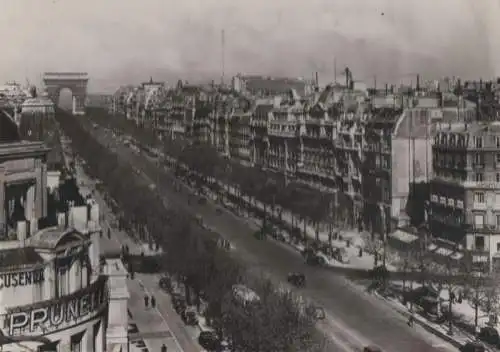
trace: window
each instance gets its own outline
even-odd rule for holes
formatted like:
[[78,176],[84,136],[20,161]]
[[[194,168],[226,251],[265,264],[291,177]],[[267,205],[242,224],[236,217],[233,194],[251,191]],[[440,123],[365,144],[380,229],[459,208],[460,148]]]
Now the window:
[[450,137],[449,143],[452,147],[453,146],[455,145],[455,141],[456,139],[454,134],[451,134]]
[[58,350],[59,340],[57,341],[51,342],[37,347],[37,352],[51,352],[56,351]]
[[496,249],[498,253],[499,251],[500,253],[500,242],[497,242],[496,247],[498,248]]
[[496,182],[500,182],[500,173],[496,173]]
[[85,332],[82,332],[75,335],[71,336],[70,341],[70,351],[73,352],[82,352],[82,340],[84,333]]
[[496,215],[496,228],[499,229],[500,229],[500,215]]
[[100,343],[99,339],[103,337],[98,336],[100,335],[99,334],[101,329],[100,322],[97,322],[93,327],[93,337],[91,341],[92,345],[92,347],[91,351],[96,351],[96,349]]
[[475,173],[474,177],[474,181],[477,182],[482,182],[484,181],[484,177],[483,173]]
[[479,229],[483,228],[484,224],[484,215],[481,214],[481,215],[476,214],[474,217],[474,223],[475,227]]
[[484,250],[485,243],[484,236],[476,236],[475,239],[475,249],[478,250]]
[[497,136],[496,139],[496,147],[499,148],[500,148],[500,137]]
[[485,201],[485,194],[482,192],[476,192],[474,195],[474,201],[477,203],[484,203]]
[[474,153],[474,163],[477,164],[481,164],[482,162],[482,157],[481,159],[482,155],[480,153],[476,153],[475,155]]
[[383,168],[385,169],[389,169],[390,167],[390,160],[388,156],[384,156],[382,160],[383,160]]
[[58,268],[57,273],[57,293],[56,291],[57,297],[59,297],[64,296],[70,293],[69,272],[69,268],[65,267],[61,267],[63,268]]
[[482,137],[475,137],[477,136],[473,137],[474,141],[474,144],[475,148],[483,148],[483,141]]

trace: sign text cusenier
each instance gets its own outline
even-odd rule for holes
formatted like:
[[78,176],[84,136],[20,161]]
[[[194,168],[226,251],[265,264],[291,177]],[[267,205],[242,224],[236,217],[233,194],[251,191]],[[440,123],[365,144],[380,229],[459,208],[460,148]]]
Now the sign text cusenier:
[[34,270],[18,272],[6,273],[0,273],[0,290],[6,288],[12,288],[42,283],[44,280],[44,268]]
[[30,305],[22,309],[15,309],[15,311],[7,313],[8,334],[11,336],[22,335],[43,335],[52,332],[69,325],[76,321],[81,321],[90,318],[104,308],[107,302],[106,280],[100,279],[92,285],[76,294],[54,300],[44,302],[43,304]]

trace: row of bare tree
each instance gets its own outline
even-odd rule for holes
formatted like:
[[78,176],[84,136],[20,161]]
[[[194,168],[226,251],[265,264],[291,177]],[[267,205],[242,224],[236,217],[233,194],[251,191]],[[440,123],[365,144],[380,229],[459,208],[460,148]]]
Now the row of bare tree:
[[[251,275],[229,252],[218,247],[213,235],[200,227],[192,216],[179,209],[166,208],[160,195],[150,188],[137,177],[131,165],[126,161],[119,158],[96,140],[91,134],[92,129],[70,116],[59,113],[57,118],[63,131],[72,141],[73,150],[85,161],[86,172],[91,176],[102,181],[101,189],[117,206],[117,211],[121,212],[120,224],[137,233],[141,240],[152,240],[161,245],[165,253],[161,261],[162,270],[176,277],[184,283],[188,303],[198,304],[201,296],[206,298],[208,305],[206,315],[212,324],[229,342],[233,350],[242,351],[321,351],[328,350],[326,339],[316,328],[313,310],[306,309],[297,297],[286,291],[278,291],[269,280],[259,275]],[[236,284],[243,284],[255,291],[261,297],[258,304],[246,305],[234,299],[231,288]]]
[[[266,207],[270,207],[274,216],[280,219],[284,211],[290,211],[297,229],[302,220],[305,240],[305,224],[310,223],[315,224],[318,235],[320,223],[327,223],[338,228],[343,227],[349,215],[343,203],[332,208],[333,200],[331,195],[293,183],[288,183],[280,176],[255,167],[247,167],[222,157],[210,146],[201,144],[192,144],[184,140],[164,139],[160,142],[152,132],[138,127],[132,122],[120,117],[94,114],[95,122],[101,124],[105,123],[107,127],[133,136],[142,144],[155,146],[162,149],[165,155],[171,157],[170,166],[177,168],[178,173],[191,179],[201,188],[208,186],[222,197],[234,194],[233,200],[243,211],[245,208],[242,199],[252,203],[259,201]],[[500,312],[498,285],[498,276],[493,273],[478,273],[469,266],[462,265],[465,261],[456,261],[450,258],[440,263],[436,263],[436,258],[417,247],[408,250],[399,260],[399,270],[408,273],[409,283],[417,276],[421,284],[432,285],[439,291],[445,290],[455,295],[459,290],[465,296],[475,312],[475,325],[477,326],[480,311],[490,314],[496,314]],[[366,237],[365,242],[379,258],[385,252],[383,243],[374,238]],[[455,300],[448,299],[448,311],[451,312]],[[263,227],[268,219],[266,210],[263,214]],[[403,279],[403,286],[407,285],[407,280]]]
[[[353,219],[349,211],[349,203],[341,197],[335,203],[333,195],[295,182],[288,182],[283,176],[261,168],[246,166],[223,157],[211,146],[206,144],[194,144],[182,139],[164,138],[160,141],[154,133],[149,130],[138,127],[133,121],[126,120],[124,117],[108,115],[105,111],[95,111],[90,117],[95,122],[113,130],[133,136],[139,143],[160,149],[171,158],[171,166],[177,167],[180,174],[187,174],[199,187],[208,186],[214,191],[221,190],[220,195],[226,194],[236,194],[235,201],[243,209],[245,205],[240,202],[245,198],[249,201],[254,203],[258,201],[266,207],[270,207],[277,218],[281,219],[284,212],[290,212],[295,228],[303,227],[305,233],[305,224],[315,225],[317,238],[321,224],[327,224],[331,230],[345,228],[349,223],[356,226],[358,219]],[[269,219],[263,216],[263,225]],[[187,168],[180,168],[181,164]],[[226,190],[220,189],[227,186]]]

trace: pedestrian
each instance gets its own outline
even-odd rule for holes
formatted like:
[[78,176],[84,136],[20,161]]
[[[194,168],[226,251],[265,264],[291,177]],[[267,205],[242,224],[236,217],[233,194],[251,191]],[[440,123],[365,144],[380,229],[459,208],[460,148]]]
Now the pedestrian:
[[161,347],[161,352],[167,352],[167,346],[163,343]]
[[359,247],[359,257],[362,257],[363,255],[363,251],[362,247]]
[[409,325],[407,326],[413,327],[414,321],[414,316],[412,311],[411,314],[409,318],[407,324]]
[[156,306],[156,301],[154,296],[151,296],[151,304],[152,308],[155,308]]
[[107,235],[109,240],[111,237],[111,230],[108,226]]
[[145,307],[148,308],[149,304],[149,298],[146,294],[144,297],[144,299]]

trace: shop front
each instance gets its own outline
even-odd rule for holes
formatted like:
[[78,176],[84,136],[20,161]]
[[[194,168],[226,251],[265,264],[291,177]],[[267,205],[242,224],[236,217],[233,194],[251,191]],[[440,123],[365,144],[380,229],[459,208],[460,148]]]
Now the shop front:
[[71,351],[104,351],[104,332],[106,321],[108,302],[107,277],[99,277],[96,281],[87,287],[70,295],[60,297],[56,299],[38,302],[34,304],[8,308],[3,318],[2,335],[0,341],[0,346],[9,351],[16,350],[21,345],[43,351],[58,345],[59,349],[69,345]]

